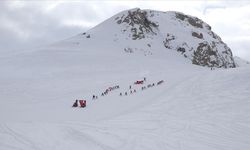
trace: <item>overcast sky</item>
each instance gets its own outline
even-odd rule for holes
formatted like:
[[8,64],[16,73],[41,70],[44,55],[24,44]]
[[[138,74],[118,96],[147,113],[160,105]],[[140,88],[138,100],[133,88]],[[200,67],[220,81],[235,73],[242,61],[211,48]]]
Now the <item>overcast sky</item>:
[[20,51],[49,44],[75,35],[83,32],[91,28],[119,12],[128,9],[138,7],[142,9],[150,9],[164,11],[179,11],[191,15],[196,16],[211,25],[213,31],[219,35],[222,39],[232,50],[234,55],[236,55],[250,61],[250,1],[235,0],[229,1],[205,0],[187,0],[183,1],[177,0],[152,0],[136,1],[132,0],[124,1],[119,0],[107,1],[104,0],[100,1],[86,1],[66,0],[28,1],[0,0],[0,53],[3,54],[15,51]]

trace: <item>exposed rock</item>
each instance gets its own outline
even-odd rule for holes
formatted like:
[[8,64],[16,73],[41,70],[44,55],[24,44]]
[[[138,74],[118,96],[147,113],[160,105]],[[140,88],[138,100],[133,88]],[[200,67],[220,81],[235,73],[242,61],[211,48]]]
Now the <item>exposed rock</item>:
[[[133,40],[135,40],[145,38],[145,34],[150,33],[156,35],[156,32],[153,31],[156,29],[153,29],[158,27],[158,25],[157,24],[148,20],[147,16],[147,12],[139,9],[138,9],[134,11],[128,11],[128,15],[126,16],[124,15],[117,20],[117,24],[125,23],[129,25],[130,27],[130,32],[131,30]],[[126,29],[125,31],[127,31]]]
[[185,48],[181,47],[179,47],[178,46],[177,51],[183,53],[181,54],[185,53],[186,49],[185,51]]
[[[226,58],[221,57],[217,50],[216,43],[212,43],[212,45],[211,45],[207,42],[202,42],[204,43],[199,43],[199,45],[196,50],[195,50],[193,54],[193,58],[192,63],[198,65],[212,67],[217,67],[222,68],[220,67],[227,68],[231,68],[235,67],[235,63],[233,61],[231,64],[231,62],[227,60],[227,56]],[[224,53],[231,54],[228,48],[226,51],[223,51]]]
[[[213,67],[230,68],[234,68],[235,64],[232,53],[230,49],[221,39],[218,35],[211,30],[211,26],[206,23],[198,18],[191,16],[178,12],[161,12],[149,10],[131,9],[115,17],[114,20],[121,28],[120,29],[121,33],[127,36],[123,39],[130,40],[140,40],[141,44],[145,46],[142,50],[144,54],[148,54],[152,49],[151,44],[157,40],[162,39],[163,46],[168,50],[175,50],[191,61],[194,64],[204,66]],[[134,47],[130,49],[126,48],[124,50],[129,53],[138,52]],[[150,47],[147,51],[146,49]]]
[[163,41],[165,47],[169,49],[173,48],[170,46],[170,42],[173,40],[175,40],[175,36],[169,33],[168,32],[165,40],[166,41]]
[[[216,54],[216,52],[212,51],[212,49],[210,45],[206,42],[202,43],[199,43],[199,47],[198,45],[196,52],[195,50],[193,54],[194,54],[193,61],[192,59],[193,64],[205,66],[214,67],[215,64],[219,65],[218,64],[215,60],[212,60],[214,57],[217,57]],[[215,56],[213,57],[210,56]]]
[[203,21],[202,21],[199,19],[195,17],[191,17],[187,15],[181,13],[177,13],[176,11],[176,18],[177,18],[183,21],[187,20],[189,23],[190,24],[195,27],[202,28],[203,28]]
[[203,34],[202,33],[192,32],[192,36],[197,37],[195,38],[203,39]]
[[133,53],[133,49],[131,48],[124,48],[124,51],[128,53]]

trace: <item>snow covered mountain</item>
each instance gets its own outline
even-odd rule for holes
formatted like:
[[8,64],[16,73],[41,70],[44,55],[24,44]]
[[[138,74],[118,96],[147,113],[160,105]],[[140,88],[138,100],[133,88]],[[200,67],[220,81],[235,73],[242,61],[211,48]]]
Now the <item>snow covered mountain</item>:
[[[98,43],[101,41],[111,45],[118,45],[117,50],[129,53],[141,53],[146,56],[149,55],[153,55],[162,51],[166,51],[170,50],[178,52],[188,59],[194,64],[204,66],[222,68],[234,68],[235,64],[231,50],[221,39],[218,35],[213,32],[208,24],[197,18],[178,12],[163,12],[148,10],[142,10],[138,8],[124,11],[114,16],[90,30],[78,36],[79,40],[78,42],[82,44],[83,40],[85,46],[90,41]],[[75,43],[76,39],[73,40]]]
[[[216,51],[215,58],[219,64],[201,61],[206,66],[215,66],[213,70],[190,63],[197,56],[210,55],[209,51],[203,51],[194,55],[195,48],[201,42],[209,37],[209,27],[204,23],[194,31],[202,33],[203,39],[193,37],[189,31],[196,28],[188,23],[188,18],[180,19],[176,18],[176,12],[170,12],[164,13],[155,11],[151,11],[153,15],[149,15],[151,10],[143,10],[133,9],[118,14],[86,32],[57,43],[28,51],[1,57],[0,62],[0,150],[67,150],[71,149],[96,150],[136,150],[155,149],[159,150],[174,149],[188,150],[192,149],[207,150],[233,150],[237,149],[244,150],[250,150],[250,107],[249,96],[250,82],[249,78],[250,67],[239,67],[231,69],[234,65],[229,49],[222,49],[223,43],[216,43],[220,40],[212,38],[207,43],[214,41],[217,48],[210,48]],[[176,49],[178,42],[181,46],[184,38],[189,48],[194,47],[193,51],[185,50],[182,57]],[[85,99],[88,107],[82,108],[71,108],[76,99]],[[101,96],[106,89],[119,85],[119,89],[111,90],[105,96]],[[146,76],[146,81],[142,84],[134,84],[135,81],[144,79]],[[166,41],[167,33],[169,33],[172,40]],[[93,95],[98,95],[98,99],[91,100]],[[166,32],[162,29],[163,25],[167,25]],[[163,84],[156,84],[163,79]],[[186,27],[182,28],[185,23]]]

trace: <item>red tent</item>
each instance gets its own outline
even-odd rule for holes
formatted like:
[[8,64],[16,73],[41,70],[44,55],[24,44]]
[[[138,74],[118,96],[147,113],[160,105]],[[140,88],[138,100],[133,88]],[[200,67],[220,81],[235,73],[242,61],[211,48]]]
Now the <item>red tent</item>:
[[80,100],[79,99],[80,107],[86,107],[86,100]]

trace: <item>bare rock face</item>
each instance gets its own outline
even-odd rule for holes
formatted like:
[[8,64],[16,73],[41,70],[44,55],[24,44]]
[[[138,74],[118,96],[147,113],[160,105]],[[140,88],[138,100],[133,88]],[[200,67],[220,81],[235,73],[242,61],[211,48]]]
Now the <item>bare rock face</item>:
[[[211,67],[226,68],[232,68],[236,67],[231,50],[230,49],[221,39],[221,38],[212,31],[211,30],[211,26],[210,26],[201,20],[196,17],[189,16],[181,13],[175,12],[175,15],[177,19],[192,26],[192,35],[195,41],[199,42],[197,43],[189,43],[187,44],[189,49],[182,48],[186,50],[181,50],[182,54],[186,57],[187,57],[192,60],[192,63],[198,65]],[[180,47],[176,50],[180,52]],[[190,51],[187,55],[186,51]]]
[[192,36],[200,39],[203,39],[203,34],[202,33],[192,32]]
[[141,39],[145,38],[145,34],[150,34],[157,35],[157,33],[153,31],[159,26],[156,23],[152,22],[151,21],[147,19],[147,12],[145,11],[139,10],[141,9],[135,9],[137,10],[129,11],[128,10],[128,15],[125,16],[125,15],[116,18],[117,22],[117,24],[125,23],[127,24],[127,28],[124,30],[123,30],[124,32],[128,30],[132,33],[132,36],[133,40]]
[[[175,12],[175,16],[178,22],[182,25],[183,25],[183,29],[179,29],[182,30],[191,29],[191,35],[190,39],[185,40],[184,38],[177,41],[174,40],[174,38],[169,38],[168,33],[166,39],[164,42],[166,48],[174,48],[176,51],[181,53],[184,57],[189,58],[192,62],[193,64],[197,65],[210,67],[227,68],[232,68],[236,67],[231,50],[221,39],[221,38],[212,31],[210,26],[201,20],[196,17],[189,16],[178,12]],[[180,36],[178,37],[179,36],[173,34],[172,37],[174,37],[179,40]]]

